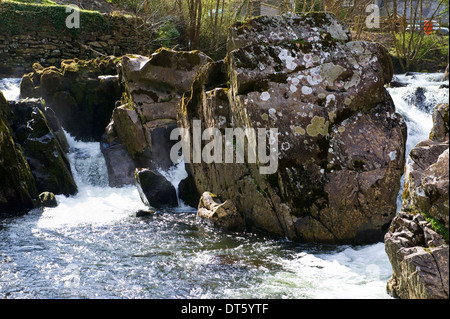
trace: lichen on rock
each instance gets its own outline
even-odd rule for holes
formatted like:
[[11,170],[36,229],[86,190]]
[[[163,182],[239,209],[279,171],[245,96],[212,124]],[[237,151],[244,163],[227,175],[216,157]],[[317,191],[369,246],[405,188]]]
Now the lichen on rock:
[[[394,105],[384,86],[393,76],[391,63],[386,50],[377,44],[357,41],[352,42],[348,28],[330,14],[317,13],[305,15],[288,15],[273,17],[257,17],[231,27],[228,40],[227,71],[229,80],[228,103],[221,103],[229,109],[228,118],[232,128],[278,128],[279,167],[276,173],[266,176],[258,174],[258,166],[247,162],[243,165],[223,164],[206,165],[190,163],[190,167],[199,192],[212,191],[225,200],[230,199],[244,215],[247,226],[298,240],[340,243],[367,243],[381,241],[395,213],[395,189],[399,189],[404,161],[406,126],[401,116],[395,113]],[[214,103],[207,98],[211,87],[207,80],[195,84],[183,103],[190,112],[179,112],[178,125],[191,130],[192,120],[197,119],[209,125],[221,122],[221,115],[214,108]],[[375,113],[387,114],[378,118]]]

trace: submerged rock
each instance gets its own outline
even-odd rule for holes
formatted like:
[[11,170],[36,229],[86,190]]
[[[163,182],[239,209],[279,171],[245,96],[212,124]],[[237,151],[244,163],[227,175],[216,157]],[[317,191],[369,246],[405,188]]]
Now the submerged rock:
[[58,205],[56,198],[54,194],[50,192],[44,192],[39,195],[39,200],[42,207],[57,207]]
[[139,211],[135,213],[135,217],[137,217],[144,218],[153,216],[155,213],[155,211],[151,210],[139,210]]

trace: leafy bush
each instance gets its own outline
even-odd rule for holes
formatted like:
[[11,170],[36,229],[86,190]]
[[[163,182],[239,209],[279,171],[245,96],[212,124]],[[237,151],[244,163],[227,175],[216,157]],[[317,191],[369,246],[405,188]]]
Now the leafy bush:
[[174,22],[170,20],[168,20],[162,24],[156,32],[156,37],[155,41],[157,45],[165,47],[169,47],[169,48],[174,46],[178,43],[180,35],[179,31],[178,31]]

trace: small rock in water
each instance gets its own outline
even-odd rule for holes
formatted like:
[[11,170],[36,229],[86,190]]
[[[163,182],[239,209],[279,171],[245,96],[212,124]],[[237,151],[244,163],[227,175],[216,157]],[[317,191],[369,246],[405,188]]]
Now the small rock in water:
[[50,192],[44,192],[39,195],[39,200],[42,206],[45,207],[57,207],[58,203],[57,202],[54,194]]
[[155,212],[156,211],[150,210],[138,210],[140,211],[136,212],[135,217],[148,217],[152,216]]
[[392,88],[405,87],[409,86],[407,85],[409,84],[398,81],[391,81],[388,86]]

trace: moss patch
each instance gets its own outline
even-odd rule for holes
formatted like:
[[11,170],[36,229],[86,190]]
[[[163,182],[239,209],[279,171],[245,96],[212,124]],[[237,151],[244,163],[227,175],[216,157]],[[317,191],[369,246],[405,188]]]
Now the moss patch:
[[431,222],[431,225],[432,229],[442,236],[447,244],[449,243],[449,230],[445,228],[445,225],[435,218],[432,217],[428,214],[424,212],[421,212],[421,213],[430,224]]
[[56,36],[65,33],[75,35],[81,32],[85,33],[91,31],[96,33],[99,29],[109,31],[112,25],[111,20],[108,15],[103,15],[99,12],[80,9],[80,23],[83,28],[74,28],[70,29],[66,27],[66,20],[70,13],[66,12],[67,5],[58,5],[49,1],[42,3],[26,3],[15,1],[3,1],[1,5],[0,15],[0,19],[2,26],[0,29],[0,34],[24,34],[37,31],[35,29],[46,29],[53,32]]

